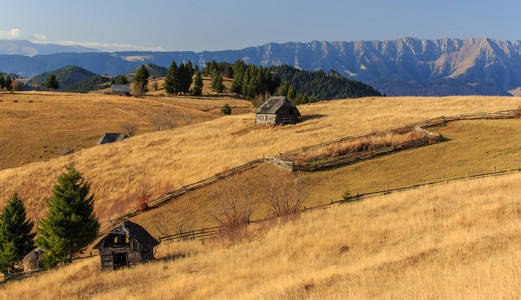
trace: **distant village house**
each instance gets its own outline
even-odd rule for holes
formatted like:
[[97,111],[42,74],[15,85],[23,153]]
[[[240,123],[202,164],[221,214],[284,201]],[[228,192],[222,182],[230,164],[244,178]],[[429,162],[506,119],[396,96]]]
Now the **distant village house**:
[[154,259],[153,248],[160,243],[147,232],[144,228],[137,224],[130,221],[125,221],[120,225],[113,229],[98,242],[93,248],[99,250],[101,262],[101,270],[115,270],[120,268],[133,266],[145,262],[149,261]]
[[255,112],[256,114],[256,124],[282,125],[291,124],[296,124],[298,121],[301,115],[296,106],[292,103],[284,96],[272,96],[261,105],[259,106]]

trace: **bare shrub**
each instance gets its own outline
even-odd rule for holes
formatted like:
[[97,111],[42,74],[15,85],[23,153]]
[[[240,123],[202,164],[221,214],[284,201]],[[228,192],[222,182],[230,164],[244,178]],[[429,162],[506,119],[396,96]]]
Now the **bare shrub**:
[[175,112],[173,111],[168,111],[164,110],[166,111],[157,111],[150,116],[149,119],[150,122],[157,132],[158,131],[165,130],[169,130],[175,128]]
[[138,184],[137,190],[135,192],[135,196],[134,194],[136,205],[136,209],[139,211],[145,211],[149,209],[149,204],[152,197],[152,193],[150,185],[148,176],[147,175],[143,175]]
[[139,126],[136,122],[132,121],[128,121],[121,124],[120,127],[123,133],[127,134],[130,137],[135,136],[139,127]]
[[217,221],[224,230],[225,235],[231,240],[238,240],[246,235],[246,227],[249,222],[251,217],[255,210],[255,207],[250,196],[251,193],[249,180],[239,180],[236,178],[230,178],[229,180],[218,182],[214,188],[212,198],[216,205],[215,210],[209,213],[212,218]]
[[264,183],[265,197],[265,202],[268,206],[271,213],[274,217],[281,217],[284,219],[294,219],[299,216],[304,201],[302,177],[301,173],[292,173],[288,174],[287,171],[280,170],[276,170],[272,172],[264,172],[262,175],[262,182]]

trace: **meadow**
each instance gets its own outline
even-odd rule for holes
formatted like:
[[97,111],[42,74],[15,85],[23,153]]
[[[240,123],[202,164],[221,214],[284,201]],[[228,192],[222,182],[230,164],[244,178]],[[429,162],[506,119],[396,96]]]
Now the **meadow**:
[[[388,129],[437,116],[484,111],[490,112],[518,107],[521,103],[520,98],[508,97],[474,97],[423,98],[416,97],[396,98],[369,98],[328,101],[298,106],[303,116],[302,122],[296,125],[272,127],[254,125],[254,114],[250,113],[223,117],[166,131],[155,132],[139,135],[115,144],[103,145],[82,150],[70,155],[0,171],[0,207],[16,191],[25,199],[29,214],[33,218],[45,215],[45,200],[49,195],[56,176],[67,162],[72,159],[91,184],[96,198],[95,209],[101,222],[123,213],[135,205],[134,195],[140,183],[145,179],[152,188],[154,196],[199,180],[231,167],[237,166],[253,159],[357,133]],[[341,195],[345,187],[330,190],[336,195]],[[195,100],[184,100],[191,103]]]
[[299,219],[286,222],[273,221],[249,226],[247,237],[237,243],[221,239],[202,242],[162,243],[156,250],[157,261],[133,268],[107,272],[99,271],[99,257],[83,259],[63,268],[1,287],[0,299],[27,299],[37,297],[41,299],[122,299],[344,299],[348,298],[421,299],[443,298],[482,299],[516,298],[521,292],[520,276],[521,262],[521,204],[519,200],[521,174],[465,181],[396,193],[359,202],[338,205],[328,209],[303,213]]

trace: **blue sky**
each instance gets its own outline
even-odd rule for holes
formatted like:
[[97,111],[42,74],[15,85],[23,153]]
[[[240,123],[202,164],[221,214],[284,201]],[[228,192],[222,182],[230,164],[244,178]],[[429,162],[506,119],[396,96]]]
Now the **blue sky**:
[[308,42],[314,40],[329,41],[380,40],[396,39],[405,36],[432,39],[451,37],[461,38],[484,37],[500,40],[521,40],[521,1],[447,0],[348,0],[344,1],[322,0],[318,1],[300,0],[241,0],[216,1],[208,0],[151,0],[147,1],[95,0],[25,0],[2,3],[2,16],[0,20],[0,39],[25,39],[34,41],[63,44],[78,44],[107,51],[126,50],[153,50],[192,51],[238,49],[273,42]]

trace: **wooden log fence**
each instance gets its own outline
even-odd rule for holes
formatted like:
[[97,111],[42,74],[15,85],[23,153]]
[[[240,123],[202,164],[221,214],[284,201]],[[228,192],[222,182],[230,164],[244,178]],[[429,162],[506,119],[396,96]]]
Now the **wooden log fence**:
[[[443,116],[414,123],[402,127],[381,131],[374,130],[371,132],[358,134],[344,137],[323,143],[312,145],[281,153],[276,157],[268,157],[251,161],[240,166],[217,173],[213,176],[172,191],[152,199],[149,203],[149,207],[156,207],[179,196],[184,194],[189,191],[202,187],[215,182],[220,179],[245,171],[265,162],[272,163],[280,167],[287,169],[297,170],[301,167],[295,165],[293,162],[284,160],[285,157],[302,152],[312,150],[347,141],[370,136],[375,134],[396,133],[409,131],[415,128],[421,128],[439,125],[451,121],[481,119],[502,119],[519,117],[516,110],[506,110],[493,113],[485,113],[485,112],[447,116]],[[132,209],[123,215],[112,219],[106,222],[101,228],[108,227],[119,224],[123,221],[134,216],[140,212],[136,209]],[[360,154],[358,160],[388,153],[390,149],[375,150],[371,153]],[[344,157],[336,161],[336,166],[343,164],[352,163],[358,159]],[[331,167],[328,162],[322,168]],[[417,141],[418,145],[422,143]],[[314,170],[310,166],[310,170]],[[391,152],[397,150],[393,149]]]

